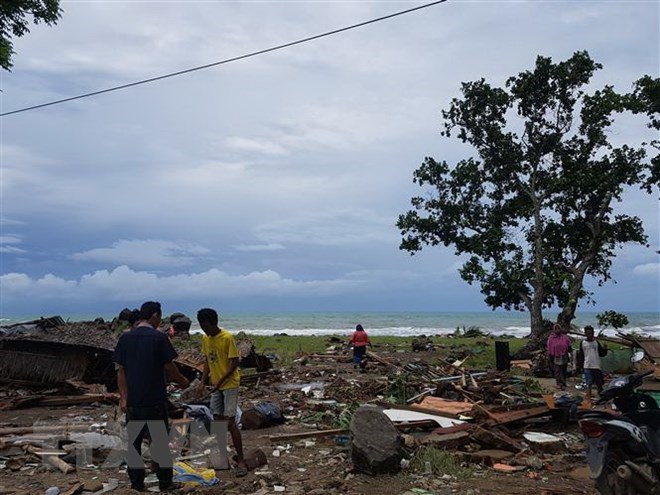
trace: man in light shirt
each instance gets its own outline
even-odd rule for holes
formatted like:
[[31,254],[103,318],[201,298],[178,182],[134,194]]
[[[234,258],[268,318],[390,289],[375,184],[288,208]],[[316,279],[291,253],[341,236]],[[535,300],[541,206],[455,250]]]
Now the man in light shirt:
[[603,391],[604,378],[601,366],[601,358],[607,354],[607,347],[599,343],[594,337],[594,330],[592,326],[588,325],[584,329],[586,339],[581,341],[578,353],[578,367],[583,369],[587,388],[586,396],[587,400],[591,401],[592,395],[592,386],[595,385],[599,394]]

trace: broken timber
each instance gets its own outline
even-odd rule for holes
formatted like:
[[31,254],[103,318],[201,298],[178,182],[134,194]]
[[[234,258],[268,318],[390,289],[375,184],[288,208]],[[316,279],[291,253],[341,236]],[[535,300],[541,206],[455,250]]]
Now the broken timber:
[[526,419],[533,418],[550,414],[551,410],[545,405],[523,409],[519,410],[496,412],[482,408],[486,413],[488,417],[486,423],[491,426],[502,425]]
[[[268,437],[271,442],[276,442],[284,440],[298,440],[308,438],[316,438],[336,435],[347,434],[351,431],[348,429],[331,429],[329,430],[320,430],[305,432],[271,435]],[[432,428],[435,426],[435,422],[423,420],[403,423],[394,423],[394,427],[401,430],[416,428]]]
[[[55,455],[43,455],[43,460],[52,465],[56,467],[61,471],[66,474],[75,471],[75,467],[67,463]],[[40,453],[40,449],[32,445],[26,445],[26,451],[30,453],[41,457]]]

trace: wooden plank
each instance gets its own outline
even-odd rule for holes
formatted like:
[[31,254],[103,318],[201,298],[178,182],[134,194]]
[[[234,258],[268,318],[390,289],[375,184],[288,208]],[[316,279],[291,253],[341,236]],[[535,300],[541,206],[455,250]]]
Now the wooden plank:
[[[40,456],[46,462],[56,467],[65,474],[75,471],[75,467],[72,465],[67,463],[56,456],[50,455],[46,455],[44,456]],[[41,450],[33,445],[26,445],[26,451],[32,454],[39,456],[38,452]]]
[[437,411],[457,416],[463,414],[470,413],[473,407],[471,403],[462,401],[453,401],[437,397],[427,396],[418,404],[411,404],[412,409],[419,407],[424,409]]
[[35,455],[42,456],[58,456],[67,455],[68,453],[67,451],[61,450],[36,450],[33,452]]
[[119,395],[107,393],[105,394],[86,394],[74,396],[56,396],[43,398],[35,404],[39,406],[61,406],[76,405],[91,402],[106,402],[119,403]]
[[655,340],[653,341],[645,341],[639,340],[638,343],[649,357],[655,361],[659,361],[660,355],[660,341]]
[[531,369],[531,368],[533,364],[531,360],[512,360],[510,361],[511,367],[514,367],[522,369]]
[[371,351],[367,351],[366,354],[367,356],[375,361],[380,363],[398,370],[401,369],[400,367],[379,356],[373,352]]
[[437,425],[436,421],[432,420],[414,420],[416,421],[396,422],[395,421],[394,425],[398,430],[417,429],[436,429]]
[[488,413],[489,419],[487,420],[487,424],[492,425],[499,425],[506,424],[526,419],[546,415],[552,411],[546,405],[520,410],[503,412],[497,412],[489,411]]
[[433,433],[440,435],[454,433],[461,431],[469,431],[473,429],[476,425],[469,423],[464,423],[448,427],[434,428]]
[[450,449],[455,449],[470,442],[470,433],[463,431],[441,435],[433,433],[417,439],[416,442],[420,445],[432,445],[439,448]]
[[316,438],[335,435],[344,434],[348,433],[350,431],[347,429],[334,429],[330,430],[319,430],[307,432],[293,433],[276,435],[272,435],[268,437],[271,442],[277,442],[283,440],[295,440],[307,438]]
[[80,424],[76,423],[68,424],[65,423],[57,426],[42,426],[34,425],[30,426],[12,427],[0,428],[0,436],[16,435],[20,435],[38,433],[60,433],[64,434],[70,431],[77,431],[88,430],[91,423]]
[[523,449],[522,445],[516,440],[501,432],[496,431],[495,429],[487,430],[475,425],[474,429],[471,433],[473,440],[489,448],[504,450],[515,452],[521,452]]
[[409,411],[420,412],[431,415],[440,417],[453,419],[457,419],[455,414],[448,413],[441,411],[423,408],[424,407],[416,407],[408,405],[394,404],[379,401],[375,403],[383,408],[390,409],[397,409]]
[[[276,442],[282,440],[294,440],[308,438],[315,438],[349,433],[351,431],[347,429],[334,429],[330,430],[319,430],[307,432],[293,433],[288,434],[272,435],[268,437],[271,442]],[[417,428],[429,429],[435,427],[436,425],[435,421],[425,420],[413,421],[402,423],[394,423],[395,428],[399,430],[403,430]]]

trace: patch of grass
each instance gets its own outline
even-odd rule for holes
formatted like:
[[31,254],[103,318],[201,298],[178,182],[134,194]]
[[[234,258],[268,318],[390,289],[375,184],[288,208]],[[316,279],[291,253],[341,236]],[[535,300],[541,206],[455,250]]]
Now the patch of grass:
[[473,471],[469,467],[465,467],[457,456],[445,450],[430,446],[420,447],[415,453],[410,464],[412,470],[418,473],[426,473],[426,464],[428,461],[433,475],[440,476],[447,474],[460,481],[470,479],[473,475]]
[[[256,352],[267,355],[275,355],[279,357],[280,363],[286,365],[291,363],[296,357],[298,353],[318,353],[325,352],[328,346],[328,336],[270,336],[244,334],[243,336],[254,341]],[[241,334],[236,334],[237,339],[241,338]]]
[[[348,340],[348,335],[336,335],[342,342],[329,344],[329,336],[277,336],[271,335],[267,336],[238,333],[234,335],[236,339],[247,338],[253,340],[258,353],[269,355],[277,355],[280,359],[276,366],[289,365],[296,358],[299,353],[324,353],[329,345],[342,346],[347,346]],[[513,354],[525,345],[526,340],[519,338],[432,336],[431,341],[438,348],[435,352],[438,358],[445,358],[454,351],[466,351],[472,354],[465,364],[466,369],[491,369],[495,367],[495,355],[494,342],[504,340],[509,342],[510,353]],[[419,336],[402,337],[392,336],[369,336],[374,346],[373,351],[377,354],[382,351],[393,352],[397,350],[412,352],[412,340]],[[183,350],[189,348],[201,348],[201,335],[195,334],[188,340],[174,339],[176,349]]]

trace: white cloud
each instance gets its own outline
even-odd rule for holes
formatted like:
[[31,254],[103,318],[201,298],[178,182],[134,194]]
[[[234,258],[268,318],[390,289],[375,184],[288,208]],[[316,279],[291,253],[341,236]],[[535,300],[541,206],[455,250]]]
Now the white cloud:
[[243,152],[254,152],[264,154],[281,155],[286,153],[286,149],[278,143],[261,139],[256,139],[241,137],[230,137],[225,140],[225,146],[230,149]]
[[322,296],[342,294],[365,286],[366,282],[355,277],[341,279],[319,280],[296,280],[284,277],[272,270],[257,272],[250,272],[243,275],[231,275],[217,269],[211,269],[204,272],[163,276],[143,271],[135,271],[126,266],[120,266],[110,271],[100,270],[93,273],[84,275],[77,280],[68,280],[49,274],[41,278],[34,279],[25,274],[11,273],[0,276],[0,285],[4,297],[9,301],[27,296],[34,298],[74,299],[79,298],[86,301],[102,298],[111,300],[142,299],[146,293],[151,297],[163,299],[172,298],[189,301],[207,297],[211,293],[216,297],[226,297],[266,295]]
[[649,263],[638,265],[633,268],[633,272],[637,275],[644,276],[654,276],[660,280],[660,263]]
[[342,246],[378,244],[398,244],[398,236],[394,226],[395,221],[392,217],[383,216],[368,210],[360,209],[336,209],[326,211],[299,213],[289,218],[260,225],[255,228],[255,236],[268,242],[288,244],[316,245],[321,246]]
[[0,235],[0,253],[7,254],[19,254],[26,253],[27,251],[14,245],[19,244],[23,242],[21,236],[14,235],[8,234],[10,235]]
[[13,254],[15,254],[26,253],[27,251],[23,249],[15,247],[16,246],[10,246],[0,245],[0,253]]
[[91,261],[118,265],[164,267],[186,266],[192,264],[196,257],[202,256],[210,252],[207,248],[193,244],[179,244],[170,241],[156,240],[121,240],[116,242],[109,248],[97,248],[73,254],[71,258],[77,261]]
[[285,248],[282,244],[270,243],[268,244],[241,245],[234,246],[236,250],[246,252],[260,252],[275,251],[284,250]]
[[24,222],[13,219],[11,219],[4,217],[0,217],[0,226],[11,226],[24,225]]
[[0,244],[18,244],[22,242],[22,240],[19,236],[13,235],[0,235]]

